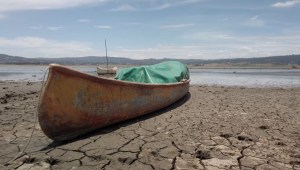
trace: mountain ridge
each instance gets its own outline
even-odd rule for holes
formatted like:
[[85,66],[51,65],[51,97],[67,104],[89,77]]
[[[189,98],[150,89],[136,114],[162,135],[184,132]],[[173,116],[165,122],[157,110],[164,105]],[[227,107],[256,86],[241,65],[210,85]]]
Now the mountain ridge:
[[[209,64],[242,64],[240,63],[247,64],[270,64],[293,65],[300,65],[300,53],[295,55],[290,55],[274,56],[266,57],[244,58],[218,59],[209,60],[197,59],[171,59],[173,58],[153,59],[154,58],[138,60],[124,57],[108,57],[109,64],[124,64],[133,65],[150,64],[154,64],[165,61],[174,60],[180,61],[186,64],[200,65]],[[28,58],[17,56],[13,56],[5,54],[0,54],[0,64],[47,64],[54,63],[68,65],[83,65],[92,64],[90,65],[97,64],[106,64],[106,56],[96,56],[74,57],[50,58]]]

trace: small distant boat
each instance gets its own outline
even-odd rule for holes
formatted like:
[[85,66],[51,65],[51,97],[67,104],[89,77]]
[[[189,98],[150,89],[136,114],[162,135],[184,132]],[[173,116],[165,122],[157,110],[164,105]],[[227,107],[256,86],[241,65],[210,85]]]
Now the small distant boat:
[[116,74],[117,70],[117,67],[107,68],[109,69],[105,68],[97,67],[97,74],[99,75],[112,74]]
[[294,69],[300,69],[300,66],[293,65],[289,68]]
[[61,65],[50,64],[48,76],[42,91],[38,107],[38,118],[40,126],[45,135],[56,141],[70,140],[93,130],[136,117],[161,109],[170,105],[178,100],[187,94],[189,90],[190,79],[186,79],[175,83],[159,84],[139,83],[112,79],[101,77],[77,71]]

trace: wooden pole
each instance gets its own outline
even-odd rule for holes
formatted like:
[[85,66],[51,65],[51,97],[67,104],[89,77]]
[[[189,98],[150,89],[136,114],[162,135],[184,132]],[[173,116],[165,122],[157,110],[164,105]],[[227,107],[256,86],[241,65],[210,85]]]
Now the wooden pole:
[[106,61],[107,71],[107,75],[108,73],[108,62],[107,49],[106,39],[105,38],[105,43],[106,55],[106,59],[107,63]]

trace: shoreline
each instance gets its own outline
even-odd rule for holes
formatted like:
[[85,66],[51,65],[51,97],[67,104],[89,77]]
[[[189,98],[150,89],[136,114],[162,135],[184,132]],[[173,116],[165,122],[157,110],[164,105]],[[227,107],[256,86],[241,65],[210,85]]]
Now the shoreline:
[[[272,85],[229,85],[211,84],[190,84],[190,87],[207,87],[224,88],[232,88],[249,89],[272,89],[276,90],[285,89],[300,89],[300,85],[282,85],[278,86]],[[27,84],[37,84],[42,83],[42,80],[30,81],[32,80],[0,80],[0,84],[6,83]],[[1,93],[1,89],[0,91]]]
[[[188,68],[191,69],[292,69],[299,70],[300,68],[299,64],[295,66],[291,65],[282,65],[262,64],[256,64],[242,65],[222,64],[207,64],[204,66],[199,65],[187,64]],[[72,64],[67,64],[64,66],[72,67],[76,67],[85,66],[89,67],[92,66],[96,67],[98,66],[106,68],[106,64]],[[9,65],[14,66],[39,66],[46,67],[50,65],[48,64],[32,64],[28,63],[30,64],[0,64],[0,66],[5,66]],[[127,67],[141,66],[142,65],[124,64],[108,64],[109,67],[116,67],[120,68]]]
[[0,127],[0,169],[27,169],[31,168],[50,169],[162,169],[262,169],[300,169],[300,142],[299,138],[300,114],[300,87],[290,88],[256,88],[195,85],[190,85],[190,94],[169,107],[153,113],[101,129],[75,140],[64,143],[55,143],[44,135],[37,123],[34,134],[25,156],[21,157],[8,166],[4,166],[5,162],[16,156],[25,145],[32,130],[41,82],[12,82],[0,81]]

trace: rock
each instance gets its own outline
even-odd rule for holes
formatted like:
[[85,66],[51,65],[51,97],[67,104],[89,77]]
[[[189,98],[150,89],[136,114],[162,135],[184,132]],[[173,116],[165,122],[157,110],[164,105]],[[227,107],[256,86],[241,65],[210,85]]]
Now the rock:
[[235,159],[226,159],[226,160],[215,158],[211,158],[213,159],[203,160],[202,161],[205,166],[209,166],[216,167],[223,169],[229,169],[229,167],[234,166],[238,166],[238,161]]
[[261,165],[267,163],[267,160],[265,159],[256,158],[251,156],[247,156],[240,159],[240,161],[241,165],[244,166],[248,167],[253,168],[259,165]]
[[175,168],[175,169],[180,170],[191,170],[195,169],[200,170],[205,168],[199,163],[199,160],[194,158],[195,159],[183,159],[180,157],[176,157]]

